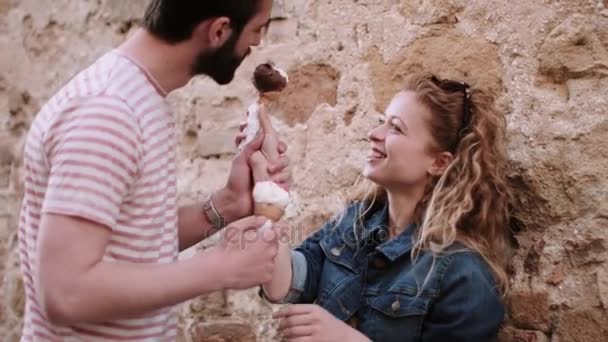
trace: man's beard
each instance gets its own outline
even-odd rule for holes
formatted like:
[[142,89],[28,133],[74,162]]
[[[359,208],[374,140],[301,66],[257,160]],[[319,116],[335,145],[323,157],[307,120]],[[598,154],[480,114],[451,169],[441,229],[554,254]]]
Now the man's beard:
[[235,50],[238,39],[240,34],[234,32],[226,43],[216,51],[209,53],[201,53],[195,61],[192,71],[193,75],[207,75],[220,85],[224,85],[230,83],[233,79],[237,69],[250,52],[250,50],[243,56],[238,56]]

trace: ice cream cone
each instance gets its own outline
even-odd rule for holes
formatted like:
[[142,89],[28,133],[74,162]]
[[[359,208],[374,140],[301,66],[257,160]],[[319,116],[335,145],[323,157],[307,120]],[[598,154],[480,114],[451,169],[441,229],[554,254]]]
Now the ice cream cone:
[[261,93],[259,99],[260,103],[265,105],[269,105],[276,101],[277,101],[281,94],[281,92],[279,91],[273,91],[269,92]]
[[254,214],[259,216],[263,216],[275,222],[280,220],[284,214],[284,208],[279,206],[267,203],[254,203]]

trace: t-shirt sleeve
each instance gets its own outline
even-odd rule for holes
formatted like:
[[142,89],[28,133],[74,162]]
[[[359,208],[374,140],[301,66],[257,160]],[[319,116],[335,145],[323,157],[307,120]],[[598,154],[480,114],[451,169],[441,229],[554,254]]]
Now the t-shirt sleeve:
[[122,100],[109,97],[93,97],[72,104],[56,116],[50,127],[44,140],[45,151],[50,172],[42,212],[80,217],[102,224],[111,229],[115,227],[121,206],[137,176],[140,156],[138,126],[131,110]]

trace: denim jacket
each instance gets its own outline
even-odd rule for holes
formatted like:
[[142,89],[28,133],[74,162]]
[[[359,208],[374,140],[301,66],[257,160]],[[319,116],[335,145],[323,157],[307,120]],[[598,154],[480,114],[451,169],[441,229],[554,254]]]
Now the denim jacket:
[[388,208],[382,204],[365,219],[357,240],[353,224],[357,218],[359,203],[349,207],[340,223],[328,222],[292,252],[293,277],[291,290],[283,302],[292,303],[316,303],[342,321],[355,322],[353,326],[373,341],[380,342],[462,342],[466,341],[475,342],[495,341],[504,315],[504,306],[488,266],[477,253],[460,249],[450,253],[445,253],[435,258],[428,252],[422,252],[414,263],[411,258],[412,238],[416,228],[413,224],[397,237],[387,240]]

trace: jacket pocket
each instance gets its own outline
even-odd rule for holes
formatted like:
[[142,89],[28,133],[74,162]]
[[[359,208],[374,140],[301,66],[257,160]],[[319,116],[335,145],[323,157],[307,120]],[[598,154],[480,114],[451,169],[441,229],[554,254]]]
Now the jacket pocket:
[[398,341],[402,342],[409,341],[419,341],[422,331],[423,322],[428,311],[430,298],[426,297],[394,292],[388,292],[368,299],[371,313],[370,318],[373,322],[371,335],[373,335],[373,340],[384,341]]
[[398,318],[410,316],[422,316],[426,314],[429,301],[429,299],[424,297],[419,297],[412,295],[400,293],[386,293],[370,299],[370,306],[375,310],[391,318]]
[[320,241],[320,245],[322,250],[325,255],[326,259],[332,263],[344,267],[355,274],[357,271],[355,256],[355,252],[352,247],[348,245],[342,240],[334,236],[330,235]]
[[361,280],[360,275],[354,275],[342,278],[330,286],[324,289],[318,298],[317,303],[337,318],[343,321],[347,320],[361,308]]
[[361,307],[362,285],[362,276],[358,269],[354,250],[338,237],[330,235],[319,242],[325,258],[321,270],[317,303],[341,320],[346,320],[354,314]]

